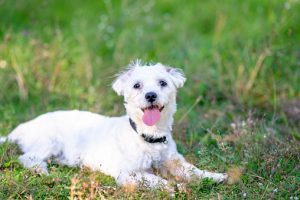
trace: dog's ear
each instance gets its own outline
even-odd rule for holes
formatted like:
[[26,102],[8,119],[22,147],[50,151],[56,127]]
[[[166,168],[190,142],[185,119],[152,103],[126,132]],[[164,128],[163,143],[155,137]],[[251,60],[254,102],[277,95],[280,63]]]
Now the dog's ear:
[[112,85],[113,90],[119,95],[124,95],[124,90],[126,81],[127,81],[131,73],[131,70],[129,69],[117,75],[117,78],[115,80]]
[[171,75],[170,76],[176,87],[177,88],[179,88],[183,86],[186,80],[185,76],[182,70],[178,68],[166,67],[165,67],[167,72]]
[[122,73],[118,75],[117,76],[117,77],[113,83],[112,86],[113,90],[119,95],[124,95],[124,85],[126,81],[126,73]]
[[117,77],[113,83],[112,87],[117,94],[120,95],[124,95],[124,91],[126,82],[133,72],[135,68],[142,65],[143,64],[141,60],[140,59],[136,59],[131,62],[124,71],[116,75],[116,77]]

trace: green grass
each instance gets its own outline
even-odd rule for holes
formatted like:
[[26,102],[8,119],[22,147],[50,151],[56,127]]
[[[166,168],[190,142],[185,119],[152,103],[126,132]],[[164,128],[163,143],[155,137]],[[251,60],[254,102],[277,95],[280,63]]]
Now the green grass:
[[[231,171],[236,174],[237,168],[243,171],[239,182],[231,185],[218,185],[208,180],[201,180],[188,184],[186,191],[176,193],[175,199],[279,199],[300,198],[300,111],[300,2],[296,0],[273,0],[219,1],[215,0],[193,1],[168,0],[154,1],[109,1],[78,1],[1,0],[0,8],[0,135],[6,135],[17,125],[42,113],[59,109],[83,109],[107,115],[120,115],[124,113],[121,99],[111,89],[112,76],[133,59],[139,58],[145,61],[160,62],[183,69],[188,79],[186,85],[178,93],[178,107],[173,135],[177,142],[179,151],[198,167],[214,171]],[[113,179],[105,175],[75,168],[67,168],[50,162],[50,176],[40,176],[23,168],[17,159],[20,153],[16,146],[11,144],[2,144],[0,148],[0,199],[67,199],[75,196],[90,197],[92,190],[98,199],[158,199],[171,198],[164,192],[141,189],[136,193],[128,194],[117,188]]]

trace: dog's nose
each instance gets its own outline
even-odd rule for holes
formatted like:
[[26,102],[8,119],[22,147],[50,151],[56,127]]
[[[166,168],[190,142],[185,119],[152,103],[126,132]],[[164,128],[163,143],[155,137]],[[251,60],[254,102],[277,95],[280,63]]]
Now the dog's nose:
[[154,92],[149,92],[145,94],[145,98],[148,102],[153,103],[156,99],[157,98],[157,94]]

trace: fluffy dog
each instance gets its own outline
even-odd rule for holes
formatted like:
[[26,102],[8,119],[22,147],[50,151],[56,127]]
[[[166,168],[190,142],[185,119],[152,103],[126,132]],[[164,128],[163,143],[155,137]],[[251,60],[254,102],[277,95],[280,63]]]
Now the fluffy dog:
[[57,162],[70,166],[86,166],[94,170],[98,170],[115,178],[118,185],[125,186],[138,186],[141,182],[152,188],[163,187],[170,188],[168,181],[154,174],[152,170],[157,169],[163,176],[167,174],[188,181],[194,178],[210,178],[217,182],[226,182],[228,175],[221,173],[214,173],[201,170],[189,163],[177,152],[176,145],[171,135],[173,120],[173,116],[176,111],[176,90],[183,86],[186,79],[181,70],[165,66],[159,63],[154,65],[145,65],[139,62],[134,62],[123,72],[118,75],[112,86],[116,93],[123,96],[127,115],[119,117],[108,117],[85,111],[58,111],[44,114],[28,122],[21,124],[9,134],[8,140],[19,145],[24,154],[18,158],[26,168],[33,168],[43,173],[48,173],[46,160],[51,157],[55,158]]

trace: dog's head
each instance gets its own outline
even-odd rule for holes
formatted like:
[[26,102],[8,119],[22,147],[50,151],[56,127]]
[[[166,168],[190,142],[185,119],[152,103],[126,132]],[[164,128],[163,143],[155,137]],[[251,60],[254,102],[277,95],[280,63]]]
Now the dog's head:
[[176,90],[184,85],[185,79],[183,72],[179,69],[172,68],[158,63],[154,65],[144,65],[139,62],[130,64],[127,70],[119,74],[113,85],[113,89],[120,95],[124,96],[126,110],[128,115],[138,123],[142,123],[147,126],[152,126],[161,124],[170,118],[172,124],[172,117],[176,109]]

